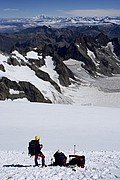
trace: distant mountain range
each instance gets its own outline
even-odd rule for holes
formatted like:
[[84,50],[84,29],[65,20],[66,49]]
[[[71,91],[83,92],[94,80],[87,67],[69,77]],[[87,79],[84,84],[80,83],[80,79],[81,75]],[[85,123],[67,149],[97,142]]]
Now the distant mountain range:
[[59,28],[63,27],[74,26],[80,26],[87,25],[91,26],[96,25],[101,25],[116,24],[120,24],[120,16],[118,17],[109,17],[111,16],[103,17],[51,17],[45,16],[41,15],[43,16],[39,16],[28,18],[24,18],[4,19],[0,19],[0,32],[17,32],[24,29],[31,27],[44,26],[42,25],[49,26]]

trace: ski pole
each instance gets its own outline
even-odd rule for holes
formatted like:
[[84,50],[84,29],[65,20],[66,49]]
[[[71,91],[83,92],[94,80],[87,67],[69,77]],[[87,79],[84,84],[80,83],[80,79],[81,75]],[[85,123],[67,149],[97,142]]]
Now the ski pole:
[[74,145],[74,156],[76,152],[76,145]]

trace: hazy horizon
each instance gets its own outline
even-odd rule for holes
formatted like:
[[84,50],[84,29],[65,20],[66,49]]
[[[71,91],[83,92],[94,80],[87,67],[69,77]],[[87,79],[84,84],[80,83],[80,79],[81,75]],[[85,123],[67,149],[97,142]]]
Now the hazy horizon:
[[48,16],[61,16],[65,17],[84,16],[92,16],[90,17],[97,16],[120,16],[120,2],[119,0],[113,1],[115,0],[105,0],[107,1],[101,0],[102,1],[90,0],[92,1],[87,0],[81,1],[83,0],[75,0],[67,1],[69,0],[63,1],[65,0],[58,1],[52,0],[51,2],[48,0],[40,1],[36,2],[32,0],[28,1],[27,0],[25,1],[21,0],[21,1],[12,0],[12,2],[7,0],[1,2],[0,11],[0,18],[21,18],[28,17],[37,16],[42,14]]

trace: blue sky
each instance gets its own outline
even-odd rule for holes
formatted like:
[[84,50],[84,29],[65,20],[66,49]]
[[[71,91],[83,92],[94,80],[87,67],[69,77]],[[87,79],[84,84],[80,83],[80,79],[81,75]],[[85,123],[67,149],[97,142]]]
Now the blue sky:
[[120,15],[120,0],[2,0],[0,3],[0,18],[17,17],[30,17],[40,15],[42,14],[50,16],[95,16]]

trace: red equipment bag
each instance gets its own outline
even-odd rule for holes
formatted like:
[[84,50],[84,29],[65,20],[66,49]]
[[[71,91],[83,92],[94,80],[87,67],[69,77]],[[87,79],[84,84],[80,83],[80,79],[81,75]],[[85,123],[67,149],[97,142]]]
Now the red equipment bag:
[[69,155],[69,165],[77,165],[79,167],[84,168],[85,164],[85,156],[83,155],[79,156],[81,155]]

